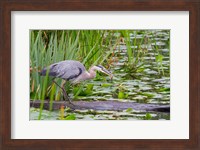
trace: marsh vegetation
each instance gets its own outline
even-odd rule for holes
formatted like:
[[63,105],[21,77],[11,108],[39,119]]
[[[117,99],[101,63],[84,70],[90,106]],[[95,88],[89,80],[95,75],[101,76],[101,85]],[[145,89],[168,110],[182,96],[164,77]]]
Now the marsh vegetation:
[[[159,120],[170,120],[170,113],[152,112],[148,112],[141,110],[136,110],[129,108],[121,111],[109,110],[93,110],[89,109],[81,110],[78,109],[74,110],[62,107],[58,110],[52,110],[52,106],[47,110],[43,109],[43,100],[49,100],[51,105],[53,101],[59,101],[63,100],[62,90],[53,83],[52,84],[51,77],[47,78],[39,75],[41,69],[51,64],[64,60],[77,60],[83,63],[87,70],[93,65],[97,65],[100,64],[109,70],[114,74],[113,80],[103,74],[98,73],[95,79],[86,81],[77,85],[71,86],[66,84],[65,88],[70,97],[74,101],[87,101],[91,102],[96,101],[109,101],[134,102],[144,104],[155,104],[170,105],[170,30],[61,30],[32,30],[30,33],[30,97],[31,101],[37,100],[41,100],[40,108],[30,108],[30,120],[36,120],[40,119],[49,120]],[[57,81],[61,86],[64,82],[61,79],[57,79]]]

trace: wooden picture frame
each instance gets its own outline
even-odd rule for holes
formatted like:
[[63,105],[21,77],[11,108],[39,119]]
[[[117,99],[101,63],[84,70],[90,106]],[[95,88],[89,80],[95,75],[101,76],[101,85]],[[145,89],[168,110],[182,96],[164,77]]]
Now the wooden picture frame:
[[[43,149],[200,149],[200,91],[200,34],[200,0],[181,0],[167,1],[165,2],[161,0],[146,0],[142,1],[134,0],[129,0],[125,1],[119,0],[109,0],[105,1],[95,0],[96,1],[88,0],[63,0],[59,1],[49,0],[2,0],[0,3],[0,49],[1,53],[0,58],[0,79],[1,83],[0,94],[0,107],[1,126],[0,130],[1,138],[0,149],[36,149],[34,148]],[[129,140],[125,139],[117,140],[111,139],[113,140],[84,140],[80,139],[76,140],[35,140],[19,139],[21,140],[11,139],[11,76],[12,72],[11,67],[11,11],[189,11],[189,139],[171,139],[165,140],[159,139]]]

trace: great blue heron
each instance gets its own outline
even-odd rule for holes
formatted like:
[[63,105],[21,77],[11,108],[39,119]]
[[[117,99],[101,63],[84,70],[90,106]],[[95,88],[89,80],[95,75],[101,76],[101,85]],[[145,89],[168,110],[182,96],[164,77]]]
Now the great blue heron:
[[83,64],[78,61],[72,60],[65,60],[67,61],[63,61],[56,63],[52,64],[49,66],[43,69],[40,73],[40,75],[45,76],[47,73],[48,71],[48,75],[54,77],[52,81],[58,86],[62,89],[63,95],[65,99],[69,100],[69,102],[73,105],[74,105],[71,101],[66,92],[64,88],[62,87],[57,83],[56,83],[54,79],[57,78],[61,78],[65,80],[71,82],[69,83],[75,84],[85,80],[91,79],[95,77],[96,75],[96,70],[106,74],[110,76],[112,78],[113,76],[111,72],[107,70],[102,66],[101,65],[93,66],[89,69],[89,71],[86,70]]

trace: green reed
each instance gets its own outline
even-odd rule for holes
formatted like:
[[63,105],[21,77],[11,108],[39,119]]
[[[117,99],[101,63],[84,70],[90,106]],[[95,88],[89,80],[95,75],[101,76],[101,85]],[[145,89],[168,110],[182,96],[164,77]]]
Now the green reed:
[[[61,90],[56,86],[52,83],[51,78],[49,78],[43,82],[44,78],[39,75],[39,73],[44,67],[57,62],[64,60],[77,60],[81,62],[85,65],[87,70],[92,65],[104,63],[105,62],[101,60],[105,60],[111,55],[105,55],[105,51],[113,50],[111,43],[112,38],[113,34],[107,34],[111,31],[101,30],[43,30],[31,30],[30,33],[30,93],[30,98],[34,100],[39,99],[43,99],[58,100],[62,99]],[[57,83],[62,84],[62,80],[58,79]]]

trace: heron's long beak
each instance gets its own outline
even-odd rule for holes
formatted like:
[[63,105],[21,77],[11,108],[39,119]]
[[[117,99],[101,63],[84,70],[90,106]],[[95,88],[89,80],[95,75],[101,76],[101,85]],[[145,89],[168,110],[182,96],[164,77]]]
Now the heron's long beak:
[[97,65],[99,66],[95,66],[98,67],[98,71],[100,71],[105,74],[109,75],[112,81],[113,75],[113,74],[101,65]]
[[113,74],[109,71],[104,68],[102,68],[101,71],[102,72],[110,76],[111,80],[113,78]]

